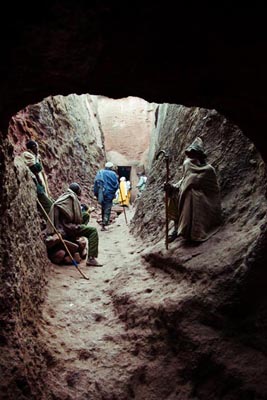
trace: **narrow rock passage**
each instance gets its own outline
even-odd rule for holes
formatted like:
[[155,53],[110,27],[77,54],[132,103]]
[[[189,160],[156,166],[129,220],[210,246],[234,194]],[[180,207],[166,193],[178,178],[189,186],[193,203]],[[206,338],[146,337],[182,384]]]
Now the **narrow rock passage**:
[[[123,268],[139,258],[139,253],[144,249],[143,244],[129,234],[129,223],[133,214],[133,209],[127,209],[127,226],[123,212],[109,228],[109,232],[102,232],[95,220],[90,221],[92,225],[97,226],[99,233],[99,261],[104,263],[103,267],[87,267],[84,260],[79,266],[90,280],[85,280],[73,266],[53,266],[49,279],[48,294],[44,308],[43,316],[42,333],[48,349],[47,357],[49,368],[48,384],[54,397],[59,399],[106,398],[111,391],[117,380],[123,380],[124,370],[128,363],[127,359],[130,346],[123,339],[125,331],[125,326],[116,315],[112,301],[108,293],[109,283]],[[105,381],[105,389],[99,387]],[[92,397],[82,397],[86,395],[92,394]],[[125,364],[123,361],[125,352]]]

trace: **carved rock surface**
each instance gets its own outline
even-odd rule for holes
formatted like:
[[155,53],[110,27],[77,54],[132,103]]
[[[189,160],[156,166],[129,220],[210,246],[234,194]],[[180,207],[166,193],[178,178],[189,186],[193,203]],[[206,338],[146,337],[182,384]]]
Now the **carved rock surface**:
[[6,171],[1,177],[1,190],[0,197],[1,223],[0,274],[1,280],[0,295],[1,327],[0,341],[1,345],[0,366],[1,371],[0,386],[1,398],[13,399],[18,398],[41,398],[46,395],[45,378],[47,368],[45,358],[46,347],[41,338],[38,323],[41,317],[41,309],[46,293],[47,277],[50,265],[46,255],[46,249],[41,238],[40,222],[36,207],[36,199],[35,188],[27,171],[19,161],[15,163],[12,145],[3,139],[0,148],[1,167]]
[[6,133],[10,118],[29,104],[38,103],[48,96],[90,93],[117,99],[129,96],[137,96],[150,102],[179,104],[215,109],[239,126],[242,130],[256,145],[265,158],[267,153],[263,133],[267,124],[266,113],[266,81],[264,72],[267,68],[267,44],[263,6],[251,7],[228,6],[223,3],[211,7],[202,3],[192,5],[187,3],[179,4],[178,11],[175,3],[158,4],[134,2],[130,4],[121,1],[108,4],[56,0],[47,1],[41,12],[29,4],[22,3],[14,8],[12,2],[1,12],[0,37],[3,62],[0,68],[1,89],[0,108],[0,129]]
[[25,150],[25,143],[30,138],[37,141],[40,147],[40,152],[51,191],[52,197],[56,198],[67,188],[70,183],[75,181],[80,184],[83,190],[82,196],[84,201],[93,201],[93,195],[92,187],[94,178],[99,166],[105,160],[103,137],[97,113],[97,109],[90,95],[86,95],[78,96],[73,94],[66,97],[62,96],[49,97],[40,103],[27,107],[12,118],[9,128],[9,137],[11,142],[14,146],[16,155],[20,156],[21,152]]
[[156,105],[151,104],[140,98],[133,98],[131,97],[117,100],[99,97],[98,102],[98,110],[102,128],[105,135],[105,147],[108,156],[110,151],[114,151],[115,150],[127,159],[129,163],[145,161],[145,166],[147,166],[147,161],[145,158],[149,147],[152,128],[154,124]]

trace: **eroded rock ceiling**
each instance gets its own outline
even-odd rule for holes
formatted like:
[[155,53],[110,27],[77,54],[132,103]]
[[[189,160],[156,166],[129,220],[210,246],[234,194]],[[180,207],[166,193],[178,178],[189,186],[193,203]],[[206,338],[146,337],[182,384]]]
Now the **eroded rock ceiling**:
[[10,117],[25,106],[41,101],[45,96],[75,93],[80,94],[87,93],[117,98],[128,96],[138,96],[150,102],[183,104],[215,109],[237,124],[254,142],[265,158],[264,133],[266,125],[266,63],[267,45],[264,12],[258,7],[215,5],[211,6],[178,4],[176,8],[167,1],[163,4],[152,2],[114,2],[114,6],[106,2],[66,2],[58,0],[46,2],[40,9],[24,3],[16,6],[6,4],[6,11],[1,11],[1,55],[2,61],[0,69],[1,81],[1,130],[6,130]]

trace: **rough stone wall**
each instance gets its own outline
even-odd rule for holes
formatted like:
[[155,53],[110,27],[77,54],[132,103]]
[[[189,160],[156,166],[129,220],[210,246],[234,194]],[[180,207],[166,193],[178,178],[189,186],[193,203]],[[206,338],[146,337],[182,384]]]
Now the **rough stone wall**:
[[133,97],[129,97],[116,100],[101,96],[91,96],[96,99],[99,117],[105,140],[105,146],[107,159],[116,165],[123,166],[131,166],[132,199],[134,199],[137,193],[136,185],[138,181],[137,172],[146,171],[149,163],[149,152],[151,136],[155,121],[155,111],[158,105],[154,103],[149,103],[141,98]]
[[[195,109],[173,106],[169,106],[164,123],[164,132],[159,141],[159,147],[155,150],[164,149],[169,150],[170,160],[170,179],[176,181],[182,176],[180,166],[184,158],[184,150],[197,135],[202,136],[209,161],[216,169],[221,190],[223,213],[223,222],[219,231],[207,241],[199,245],[186,245],[178,240],[169,245],[169,250],[164,250],[165,230],[165,205],[163,187],[166,171],[164,158],[154,159],[149,175],[147,188],[139,202],[138,208],[131,227],[132,232],[155,243],[154,251],[144,255],[148,270],[154,278],[161,282],[160,291],[153,291],[154,304],[146,305],[141,299],[138,308],[143,310],[143,316],[151,314],[151,318],[141,317],[137,324],[143,326],[152,323],[152,329],[159,334],[157,340],[154,334],[154,347],[159,348],[163,336],[168,337],[169,342],[168,349],[169,364],[176,359],[181,361],[175,366],[180,372],[181,368],[188,384],[184,397],[231,399],[254,398],[265,399],[267,392],[264,377],[267,369],[266,350],[267,303],[266,296],[267,275],[266,270],[267,255],[266,192],[266,170],[264,162],[252,143],[245,137],[239,129],[213,110]],[[122,317],[130,321],[138,318],[137,310],[122,309]],[[123,292],[117,288],[118,303],[127,294],[127,287]],[[159,376],[165,373],[159,366]],[[176,290],[171,289],[176,282]],[[185,348],[191,349],[188,353]]]
[[[210,262],[221,263],[221,268],[226,268],[229,263],[242,275],[243,288],[239,294],[242,298],[243,306],[249,307],[261,298],[264,302],[263,287],[266,283],[266,274],[263,266],[266,259],[265,239],[266,223],[266,167],[255,147],[247,138],[243,136],[242,132],[214,110],[194,109],[188,109],[181,106],[169,106],[167,114],[164,120],[164,131],[155,150],[155,154],[161,149],[169,150],[170,180],[176,182],[181,176],[181,167],[184,157],[184,150],[197,135],[202,136],[209,161],[216,169],[221,192],[223,219],[222,227],[215,238],[219,236],[221,239],[214,243],[211,238],[208,242]],[[166,177],[166,165],[162,155],[157,161],[154,156],[148,180],[147,189],[141,198],[131,226],[132,232],[144,238],[148,237],[156,243],[165,237],[165,198],[163,188]],[[251,297],[246,296],[246,290],[251,293]],[[214,259],[217,254],[218,262]],[[172,228],[172,221],[168,225]],[[235,279],[231,282],[235,286]],[[230,255],[230,259],[225,255]]]
[[262,154],[266,155],[263,133],[267,124],[266,119],[266,81],[264,72],[267,68],[266,48],[265,13],[261,7],[241,7],[232,5],[229,9],[223,2],[213,7],[197,2],[192,9],[191,3],[180,3],[178,14],[175,3],[161,4],[150,2],[141,6],[137,3],[116,2],[103,4],[98,2],[65,2],[61,0],[55,0],[47,3],[42,13],[25,2],[15,7],[9,3],[2,12],[1,33],[2,64],[1,69],[0,126],[6,129],[11,116],[29,104],[35,104],[50,95],[77,93],[89,93],[121,98],[129,95],[143,98],[150,102],[183,104],[189,106],[197,105],[207,108],[214,108],[233,120],[257,145]]
[[1,279],[0,294],[0,324],[1,328],[0,339],[1,350],[0,359],[0,387],[1,399],[8,398],[27,399],[34,398],[47,399],[44,380],[46,369],[44,345],[41,340],[38,324],[41,316],[41,307],[45,294],[47,276],[50,264],[46,256],[46,250],[41,235],[39,216],[36,209],[36,198],[35,189],[30,176],[24,166],[19,163],[14,164],[14,157],[13,146],[6,140],[1,140],[0,153],[1,167],[5,173],[1,177],[0,207],[1,215],[1,224],[0,275]]
[[161,135],[165,132],[164,129],[165,118],[168,110],[169,104],[165,103],[163,104],[158,104],[155,110],[155,114],[154,123],[151,133],[151,137],[148,155],[148,170],[151,168],[156,149],[158,149],[160,145],[159,144],[161,140]]
[[47,278],[50,264],[42,238],[41,223],[36,206],[36,193],[34,184],[20,156],[29,137],[39,143],[44,166],[52,195],[55,199],[64,190],[71,181],[78,181],[84,189],[83,200],[87,202],[94,202],[92,188],[94,175],[104,160],[104,150],[102,133],[100,129],[96,111],[89,95],[80,96],[72,95],[67,97],[60,96],[50,97],[35,105],[31,105],[14,116],[10,123],[8,139],[4,140],[1,146],[1,213],[1,286],[0,291],[1,333],[0,337],[2,349],[0,360],[1,371],[0,386],[0,394],[5,393],[6,398],[29,399],[50,399],[46,391],[45,378],[47,365],[52,361],[42,340],[40,329],[41,306],[44,298]]
[[149,147],[150,142],[151,128],[154,123],[154,105],[147,102],[143,99],[132,97],[116,100],[103,97],[98,97],[98,110],[102,128],[105,134],[105,145],[107,153],[115,149],[122,155],[126,157],[130,162],[143,160],[143,154]]
[[[160,130],[155,130],[153,139],[154,145],[154,155],[151,151],[151,167],[148,178],[148,186],[141,200],[134,219],[133,230],[144,236],[151,235],[158,239],[155,233],[164,232],[165,216],[165,207],[163,186],[166,179],[166,165],[163,155],[156,161],[156,156],[159,150],[165,149],[169,153],[170,181],[178,181],[181,174],[181,166],[184,159],[184,150],[192,142],[196,136],[201,136],[204,142],[204,146],[208,156],[208,160],[216,169],[221,190],[224,221],[224,227],[230,221],[234,223],[251,209],[255,212],[250,214],[251,218],[264,215],[265,186],[261,184],[265,181],[265,169],[264,164],[254,145],[245,137],[239,129],[214,110],[207,110],[199,108],[190,108],[174,105],[168,105],[167,113],[163,113]],[[242,202],[241,211],[239,206]]]
[[93,194],[92,187],[94,177],[101,163],[103,167],[105,156],[103,141],[103,137],[98,117],[97,110],[90,95],[84,95],[78,96],[73,94],[65,97],[61,96],[48,97],[41,102],[35,105],[31,105],[14,116],[11,121],[9,128],[9,136],[10,140],[14,145],[17,156],[25,149],[25,144],[29,137],[37,141],[40,146],[40,153],[42,157],[45,171],[48,178],[49,187],[54,198],[61,194],[68,186],[68,184],[74,181],[79,183],[83,189],[83,201],[93,201]]

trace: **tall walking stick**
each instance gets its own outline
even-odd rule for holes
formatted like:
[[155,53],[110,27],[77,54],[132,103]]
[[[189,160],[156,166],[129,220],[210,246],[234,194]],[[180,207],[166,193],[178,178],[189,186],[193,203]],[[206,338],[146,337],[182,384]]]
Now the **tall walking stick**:
[[[168,208],[168,194],[166,190],[165,193],[165,205],[166,231],[165,244],[167,251],[168,249],[168,233],[169,227]],[[168,184],[169,178],[169,157],[168,153],[164,150],[160,150],[157,155],[156,158],[157,159],[159,158],[160,154],[164,154],[164,156],[166,163],[166,184]]]
[[124,214],[126,224],[126,226],[128,222],[127,221],[126,213],[125,208],[123,205],[124,201],[122,196],[122,192],[119,184],[119,189],[122,201],[122,206]]
[[63,239],[61,235],[56,228],[48,215],[42,205],[38,199],[37,200],[37,201],[42,210],[47,218],[47,219],[53,228],[55,232],[59,238],[63,245],[66,251],[70,257],[73,265],[74,265],[83,277],[84,278],[87,280],[89,280],[89,278],[79,269],[78,264],[74,258],[73,257]]

